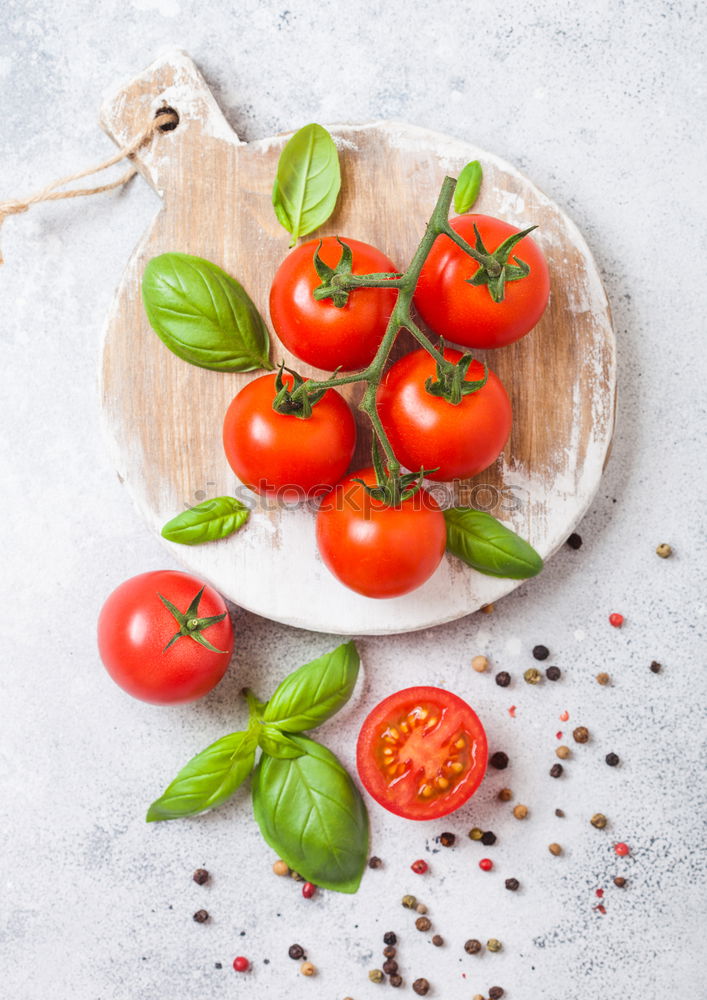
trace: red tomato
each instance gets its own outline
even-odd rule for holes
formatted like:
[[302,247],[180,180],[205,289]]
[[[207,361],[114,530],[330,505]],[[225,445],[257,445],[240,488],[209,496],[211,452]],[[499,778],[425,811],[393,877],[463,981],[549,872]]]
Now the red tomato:
[[[512,419],[511,405],[503,384],[493,372],[489,371],[486,385],[464,398],[457,406],[426,391],[425,384],[430,377],[436,382],[436,363],[428,351],[420,349],[405,356],[395,363],[387,373],[378,393],[378,411],[396,456],[409,470],[438,469],[428,474],[429,479],[440,480],[465,479],[476,475],[495,462],[509,437]],[[473,360],[466,375],[466,381],[480,381],[483,377],[483,364]],[[444,356],[448,361],[456,362],[463,356],[457,350],[445,349]]]
[[[98,621],[98,645],[101,658],[108,672],[116,683],[135,698],[156,704],[174,704],[197,700],[216,686],[226,672],[233,650],[233,629],[224,601],[217,592],[194,577],[184,572],[165,570],[145,573],[129,579],[114,590],[103,605]],[[183,622],[165,605],[164,600],[171,603]],[[203,592],[197,605],[196,599],[203,587]],[[221,620],[204,621],[221,616]]]
[[355,478],[360,478],[373,487],[376,483],[374,470],[370,468],[350,473],[323,502],[317,514],[316,529],[318,548],[327,567],[344,585],[365,596],[375,598],[390,598],[405,594],[422,585],[434,572],[442,558],[446,543],[446,531],[444,517],[434,498],[424,488],[397,507],[388,507],[381,501],[373,498]]
[[[304,419],[295,415],[276,412],[272,406],[276,393],[274,373],[251,380],[232,400],[225,417],[223,435],[224,448],[231,468],[246,486],[258,493],[275,497],[289,503],[327,493],[345,474],[353,455],[356,438],[355,422],[349,406],[338,392],[330,389],[313,407],[311,417]],[[290,387],[294,380],[287,373],[283,379]]]
[[479,718],[467,703],[451,692],[435,687],[420,686],[405,689],[391,695],[376,706],[364,721],[357,743],[357,768],[362,783],[376,801],[391,812],[409,819],[428,820],[447,815],[465,803],[481,783],[487,765],[487,738]]
[[[508,264],[514,264],[513,257],[517,256],[530,267],[529,275],[519,280],[506,282],[504,300],[496,304],[485,285],[472,286],[466,280],[475,274],[480,266],[446,236],[440,235],[437,239],[423,267],[415,293],[415,302],[425,322],[438,334],[455,343],[467,347],[484,349],[504,346],[521,338],[537,324],[543,314],[549,298],[549,275],[545,256],[529,235],[525,237],[512,249]],[[484,215],[469,214],[453,218],[449,223],[470,245],[475,246],[474,223],[478,228],[487,251],[491,254],[509,236],[519,230],[506,222]]]
[[[270,314],[274,328],[285,347],[301,360],[317,368],[331,372],[338,367],[345,371],[363,369],[372,361],[383,336],[397,297],[397,291],[377,288],[361,288],[351,292],[345,305],[338,309],[330,299],[316,301],[312,293],[322,282],[315,269],[313,259],[319,240],[312,240],[294,249],[280,265],[273,282],[270,297]],[[366,243],[353,239],[341,238],[352,249],[352,274],[396,272],[395,266],[383,253]],[[335,237],[324,237],[320,253],[321,259],[332,268],[336,267],[343,250]]]

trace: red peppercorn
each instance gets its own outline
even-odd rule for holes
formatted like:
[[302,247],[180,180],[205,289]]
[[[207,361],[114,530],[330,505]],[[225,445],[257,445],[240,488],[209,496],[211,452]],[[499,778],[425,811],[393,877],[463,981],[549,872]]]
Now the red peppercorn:
[[302,894],[304,898],[309,899],[313,897],[316,891],[316,887],[313,883],[309,882],[305,882],[302,887]]
[[479,861],[479,867],[484,871],[490,871],[493,867],[493,863],[491,859],[485,858]]
[[422,859],[417,859],[411,866],[411,870],[417,874],[423,874],[427,872],[429,867],[426,861]]
[[609,617],[609,621],[612,626],[618,628],[622,627],[624,620],[624,615],[617,613],[612,613]]
[[626,856],[629,854],[630,850],[629,846],[624,842],[620,842],[616,844],[614,849],[616,854],[619,856]]
[[240,972],[245,972],[249,970],[250,966],[249,960],[245,957],[239,956],[234,959],[233,963],[233,967],[235,971]]

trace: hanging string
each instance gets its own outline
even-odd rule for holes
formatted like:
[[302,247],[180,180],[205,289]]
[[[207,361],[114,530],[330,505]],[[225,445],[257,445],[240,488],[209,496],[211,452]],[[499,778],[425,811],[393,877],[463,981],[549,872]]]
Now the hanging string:
[[[132,157],[143,145],[150,140],[156,131],[170,131],[177,127],[179,117],[173,109],[164,108],[158,110],[155,117],[143,131],[127,146],[120,149],[112,156],[98,165],[75,173],[54,181],[36,193],[24,199],[0,202],[0,228],[8,216],[27,212],[31,206],[43,202],[67,199],[97,194],[123,186],[137,173],[137,169],[132,167],[116,180],[100,186],[62,190],[68,184],[103,171],[125,159]],[[0,249],[0,265],[4,262]]]

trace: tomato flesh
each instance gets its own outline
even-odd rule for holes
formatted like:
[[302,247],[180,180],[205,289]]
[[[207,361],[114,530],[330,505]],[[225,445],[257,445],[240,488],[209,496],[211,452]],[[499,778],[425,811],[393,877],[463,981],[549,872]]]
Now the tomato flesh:
[[397,815],[416,820],[435,819],[456,810],[473,794],[484,776],[487,760],[487,739],[479,718],[467,703],[453,693],[435,687],[413,687],[395,693],[384,700],[369,714],[360,732],[357,748],[357,765],[360,777],[367,790],[378,803]]

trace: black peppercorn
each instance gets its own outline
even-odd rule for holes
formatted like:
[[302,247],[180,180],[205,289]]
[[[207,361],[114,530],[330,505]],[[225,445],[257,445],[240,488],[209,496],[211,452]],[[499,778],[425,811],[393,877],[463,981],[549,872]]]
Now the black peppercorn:
[[502,751],[496,751],[489,759],[489,765],[497,769],[502,770],[507,768],[509,761],[508,755]]
[[376,869],[381,867],[382,863],[381,859],[376,856],[372,856],[368,862],[368,867],[371,869]]
[[489,1000],[500,1000],[504,995],[504,989],[498,986],[494,986],[489,989]]
[[193,879],[197,884],[202,885],[206,883],[209,879],[209,872],[203,868],[198,868],[193,874]]
[[403,982],[402,977],[397,974],[392,974],[389,979],[389,984],[394,987],[398,987],[402,986]]
[[429,982],[423,978],[419,978],[413,982],[413,991],[418,995],[424,996],[428,993],[430,986]]
[[519,881],[515,878],[509,878],[505,880],[505,886],[507,890],[512,891],[517,891],[520,885]]
[[495,680],[497,685],[504,688],[509,686],[511,682],[511,677],[509,673],[505,671],[502,671],[495,675]]
[[559,808],[555,808],[555,816],[559,818],[564,818],[565,814],[563,810]]
[[398,973],[398,964],[393,958],[386,960],[382,967],[384,973],[388,975],[392,975]]
[[435,934],[431,939],[433,946],[440,947],[444,944],[444,940],[441,935]]
[[470,939],[465,942],[464,947],[465,951],[469,954],[478,954],[482,949],[482,945],[480,941],[476,939]]
[[546,669],[545,673],[548,680],[553,681],[553,682],[559,680],[561,676],[561,671],[559,667],[555,666],[551,666]]
[[532,654],[535,659],[541,661],[547,659],[549,655],[549,649],[545,646],[540,644],[533,647]]
[[492,831],[488,831],[482,834],[481,843],[486,846],[490,846],[494,844],[497,839],[496,835]]
[[662,666],[659,662],[655,660],[651,662],[650,667],[651,672],[658,674],[661,670]]
[[200,909],[193,914],[193,920],[198,923],[202,923],[206,922],[209,918],[208,912],[204,909]]
[[558,778],[562,775],[564,770],[563,765],[559,763],[555,763],[551,768],[549,773],[552,778]]
[[288,952],[289,957],[294,960],[301,960],[306,958],[305,952],[301,945],[297,944],[294,944],[289,947]]
[[391,931],[384,933],[383,940],[386,945],[395,945],[397,942],[397,937],[395,933]]
[[456,838],[454,833],[448,832],[443,832],[439,838],[439,842],[441,846],[446,847],[450,847],[454,846]]
[[582,545],[582,540],[581,536],[577,533],[572,533],[567,540],[567,545],[574,550],[580,549]]
[[605,756],[605,761],[608,766],[614,767],[618,765],[620,761],[619,756],[615,753],[611,752]]
[[388,945],[383,949],[383,953],[384,957],[389,958],[394,958],[398,950],[392,945]]

